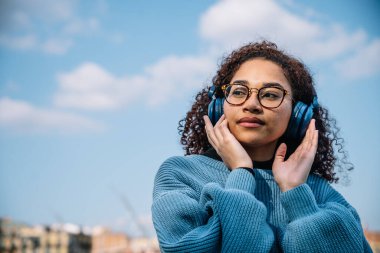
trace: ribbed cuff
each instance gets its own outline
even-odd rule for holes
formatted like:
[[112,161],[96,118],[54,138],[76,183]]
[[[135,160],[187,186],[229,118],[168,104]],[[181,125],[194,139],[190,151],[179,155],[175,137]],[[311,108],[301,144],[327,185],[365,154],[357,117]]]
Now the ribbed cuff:
[[237,189],[249,192],[253,194],[255,189],[256,183],[254,176],[252,175],[253,171],[251,172],[246,169],[240,169],[239,168],[232,170],[232,171],[228,177],[225,187],[227,189]]
[[246,170],[252,174],[253,177],[255,174],[253,169],[248,167],[240,167],[236,169],[242,169]]
[[299,186],[285,192],[281,193],[280,197],[281,203],[287,214],[291,222],[292,221],[310,215],[318,211],[318,207],[313,193],[309,186],[304,183]]

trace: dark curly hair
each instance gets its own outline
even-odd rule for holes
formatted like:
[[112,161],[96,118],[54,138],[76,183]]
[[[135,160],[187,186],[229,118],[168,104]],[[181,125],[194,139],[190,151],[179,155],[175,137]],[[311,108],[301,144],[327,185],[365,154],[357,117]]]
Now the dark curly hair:
[[[268,41],[261,41],[263,42],[250,43],[234,51],[229,55],[223,59],[216,74],[212,80],[214,86],[219,87],[230,82],[235,73],[244,62],[256,58],[262,58],[274,62],[282,68],[285,76],[291,85],[294,101],[300,101],[306,104],[311,104],[313,99],[316,94],[313,79],[307,67],[299,60],[278,49],[276,44]],[[321,176],[330,182],[338,182],[339,178],[333,170],[336,164],[340,173],[353,169],[352,163],[347,162],[347,154],[343,149],[343,139],[338,136],[339,130],[336,126],[336,121],[330,117],[327,109],[320,105],[314,112],[314,117],[316,121],[316,127],[319,131],[318,148],[311,170],[313,173]],[[184,119],[180,120],[178,129],[181,136],[181,142],[185,151],[185,155],[196,154],[201,154],[212,147],[207,138],[203,116],[207,114],[210,101],[208,94],[209,87],[206,87],[197,94],[194,103]],[[288,147],[287,156],[294,152],[302,140],[288,140],[282,136],[278,143],[285,142]],[[338,157],[342,159],[337,162]]]

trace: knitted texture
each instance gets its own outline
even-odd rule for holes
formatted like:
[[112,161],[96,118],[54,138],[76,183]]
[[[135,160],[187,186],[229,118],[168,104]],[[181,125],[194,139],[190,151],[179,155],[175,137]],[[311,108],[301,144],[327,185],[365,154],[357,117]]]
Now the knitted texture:
[[161,166],[156,176],[153,196],[152,215],[160,246],[162,252],[335,252],[372,252],[364,236],[359,217],[354,208],[350,206],[340,194],[332,188],[326,180],[315,175],[310,175],[306,183],[288,191],[282,193],[274,180],[272,171],[255,168],[255,175],[244,169],[237,169],[230,172],[226,166],[221,162],[202,155],[191,155],[184,157],[172,157],[165,161]]

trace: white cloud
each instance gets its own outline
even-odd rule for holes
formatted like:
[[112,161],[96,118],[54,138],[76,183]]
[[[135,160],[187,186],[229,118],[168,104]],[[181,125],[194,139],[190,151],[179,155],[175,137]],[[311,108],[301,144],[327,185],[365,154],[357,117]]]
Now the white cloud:
[[202,86],[207,77],[212,71],[214,67],[213,61],[206,57],[184,57],[170,56],[164,58],[155,64],[146,68],[143,74],[139,75],[119,77],[115,76],[95,63],[84,63],[71,72],[59,74],[57,78],[59,83],[59,88],[54,97],[54,104],[61,107],[68,107],[89,110],[99,110],[120,108],[137,101],[153,106],[163,103],[170,99],[177,98],[189,91]]
[[38,132],[53,132],[68,133],[90,131],[98,132],[103,130],[104,126],[100,123],[75,114],[54,110],[50,110],[38,108],[26,102],[4,97],[0,99],[0,126],[12,131],[21,132],[29,132],[33,133]]
[[147,67],[141,79],[145,80],[147,87],[150,90],[148,100],[149,105],[156,105],[176,97],[180,97],[187,92],[194,90],[196,88],[198,89],[202,87],[212,73],[215,67],[215,60],[207,56],[197,57],[188,56],[186,57],[170,56],[164,58],[152,66]]
[[90,18],[88,19],[73,19],[66,23],[63,29],[63,33],[66,34],[73,35],[87,33],[95,31],[99,28],[99,23],[97,19],[95,18]]
[[54,54],[63,54],[67,52],[69,48],[73,45],[73,41],[70,39],[49,39],[41,45],[43,51],[47,53]]
[[[285,11],[273,1],[232,0],[224,0],[211,7],[201,18],[201,33],[203,37],[217,43],[230,44],[240,43],[252,39],[252,37],[269,36],[272,34],[279,36],[287,36],[302,40],[319,35],[322,31],[317,25],[306,22],[300,18]],[[302,34],[298,31],[302,29]]]
[[22,28],[29,27],[30,25],[30,18],[26,13],[22,11],[17,10],[15,11],[10,13],[9,22],[9,23],[11,23],[6,25],[10,25],[13,27]]
[[371,42],[368,46],[359,48],[354,55],[340,62],[335,65],[335,69],[339,72],[342,77],[349,79],[358,79],[364,77],[368,77],[372,75],[379,74],[380,70],[380,38]]
[[16,49],[26,50],[35,48],[37,44],[37,40],[35,35],[31,35],[15,36],[9,36],[5,34],[0,34],[0,44],[9,48]]
[[30,0],[26,1],[22,0],[12,0],[7,3],[4,7],[3,12],[7,14],[4,15],[11,21],[15,20],[21,12],[25,19],[25,15],[29,18],[37,18],[41,20],[47,21],[60,20],[66,20],[70,18],[74,15],[74,11],[76,4],[76,0],[57,0],[53,1],[41,0]]
[[75,16],[76,0],[59,0],[55,1],[39,0],[21,1],[23,0],[15,0],[13,1],[7,1],[0,9],[0,20],[2,27],[0,35],[0,45],[8,48],[28,50],[38,50],[50,54],[62,55],[66,53],[74,44],[77,37],[92,34],[98,30],[99,26],[99,20],[93,17],[85,18],[79,18]]
[[290,51],[298,56],[314,60],[323,60],[335,57],[355,48],[364,43],[366,35],[363,31],[357,31],[352,33],[348,32],[338,24],[332,24],[324,25],[305,16],[298,15],[289,11],[275,2],[270,0],[266,1],[254,0],[222,0],[210,8],[202,15],[200,25],[200,30],[202,37],[214,44],[220,45],[220,47],[235,47],[249,41],[265,38],[277,42],[282,48],[286,48]]
[[125,40],[125,35],[122,33],[117,32],[109,34],[108,38],[107,36],[108,41],[109,41],[114,44],[119,44],[119,45],[125,42],[126,38]]
[[114,76],[110,73],[94,63],[88,62],[81,65],[76,69],[69,73],[59,74],[57,78],[59,83],[59,89],[57,93],[54,97],[54,104],[61,107],[67,107],[92,110],[114,109],[133,101],[137,97],[136,95],[140,90],[144,88],[144,82],[140,82],[136,79],[124,77],[120,78]]

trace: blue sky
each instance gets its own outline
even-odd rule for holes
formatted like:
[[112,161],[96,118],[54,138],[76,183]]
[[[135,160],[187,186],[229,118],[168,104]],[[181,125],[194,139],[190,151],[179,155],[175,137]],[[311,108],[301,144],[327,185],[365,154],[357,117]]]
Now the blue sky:
[[161,1],[84,1],[8,0],[0,2],[0,216],[7,216],[33,224],[68,222],[86,226],[103,225],[134,234],[140,234],[130,214],[126,211],[120,196],[126,197],[136,211],[140,223],[150,228],[150,206],[154,176],[160,164],[169,156],[182,154],[177,128],[178,121],[184,117],[199,89],[209,84],[221,57],[243,43],[264,38],[270,39],[292,54],[301,58],[310,68],[316,82],[320,103],[327,107],[337,120],[350,160],[356,167],[349,175],[351,180],[348,186],[341,184],[335,186],[358,211],[366,228],[380,231],[380,206],[377,195],[380,191],[380,147],[379,87],[380,79],[380,4],[376,1],[256,1],[252,0],[196,1],[165,0]]

